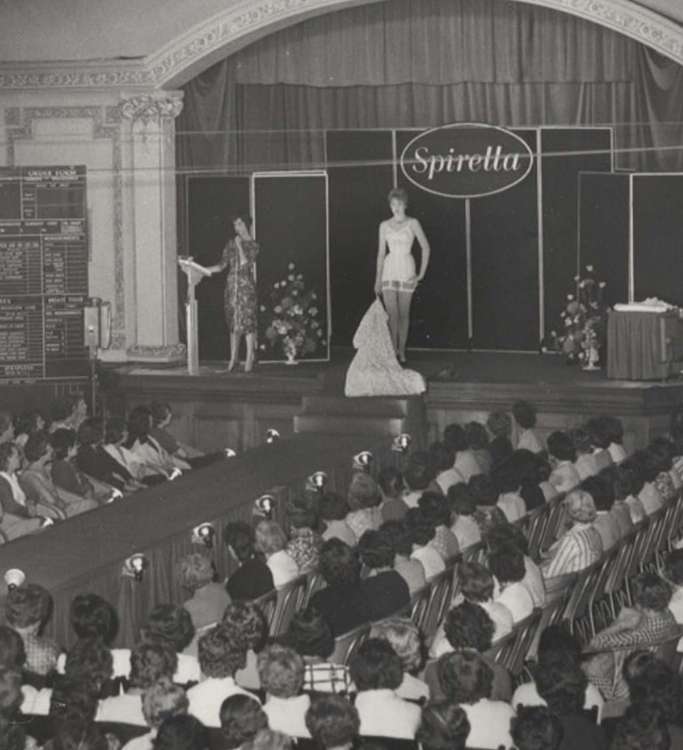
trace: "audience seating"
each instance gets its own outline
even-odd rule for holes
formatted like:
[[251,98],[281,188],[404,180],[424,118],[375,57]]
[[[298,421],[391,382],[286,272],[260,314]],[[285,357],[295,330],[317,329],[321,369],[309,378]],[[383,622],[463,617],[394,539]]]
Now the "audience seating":
[[335,645],[333,653],[329,661],[336,664],[348,664],[354,652],[367,638],[371,628],[371,624],[364,624],[352,630],[335,638]]

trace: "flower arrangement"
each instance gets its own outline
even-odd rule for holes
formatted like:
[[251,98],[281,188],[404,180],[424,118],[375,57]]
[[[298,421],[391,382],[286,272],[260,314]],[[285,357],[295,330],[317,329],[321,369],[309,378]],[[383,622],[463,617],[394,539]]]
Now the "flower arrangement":
[[[273,349],[280,346],[288,362],[294,363],[299,355],[314,355],[320,348],[326,345],[325,334],[321,320],[321,313],[318,304],[318,296],[315,291],[306,289],[303,274],[297,272],[295,263],[289,262],[287,277],[274,283],[271,293],[270,320],[267,325],[265,333],[266,342],[260,345],[260,350]],[[260,309],[263,314],[268,312],[267,307],[263,304]]]
[[578,275],[574,277],[576,288],[575,294],[568,294],[566,306],[561,314],[563,332],[550,331],[555,349],[564,353],[568,364],[578,363],[586,370],[597,370],[605,344],[607,312],[608,307],[604,299],[605,282],[596,280],[593,266],[588,264],[585,268],[586,274],[583,278]]

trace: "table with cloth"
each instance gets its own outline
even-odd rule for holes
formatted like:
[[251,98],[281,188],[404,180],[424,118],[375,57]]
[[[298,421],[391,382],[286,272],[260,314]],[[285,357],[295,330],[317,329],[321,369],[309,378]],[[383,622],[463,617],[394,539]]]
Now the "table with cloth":
[[607,377],[613,379],[640,380],[664,379],[680,371],[683,366],[683,323],[676,308],[659,312],[632,310],[610,310],[608,320],[607,345]]

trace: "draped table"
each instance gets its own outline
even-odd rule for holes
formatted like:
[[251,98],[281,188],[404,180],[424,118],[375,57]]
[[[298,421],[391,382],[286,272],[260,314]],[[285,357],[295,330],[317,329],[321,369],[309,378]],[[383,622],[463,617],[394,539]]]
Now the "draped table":
[[608,320],[607,349],[607,377],[613,379],[640,380],[665,379],[680,369],[683,364],[683,321],[679,316],[678,308],[663,312],[651,312],[610,310]]

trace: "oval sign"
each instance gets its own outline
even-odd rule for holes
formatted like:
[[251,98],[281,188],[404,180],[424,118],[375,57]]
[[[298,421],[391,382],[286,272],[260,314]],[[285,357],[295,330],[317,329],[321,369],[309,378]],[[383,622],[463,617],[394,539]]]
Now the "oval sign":
[[471,198],[487,196],[509,189],[526,178],[532,168],[534,155],[531,149],[521,137],[506,129],[485,124],[473,123],[456,123],[421,132],[407,144],[400,157],[401,168],[406,178],[419,188],[428,192],[451,198]]

